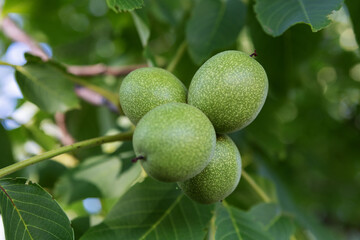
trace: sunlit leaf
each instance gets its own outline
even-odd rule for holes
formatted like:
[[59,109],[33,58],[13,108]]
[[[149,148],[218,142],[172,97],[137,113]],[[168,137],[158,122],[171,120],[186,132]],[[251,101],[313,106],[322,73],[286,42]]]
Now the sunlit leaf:
[[17,66],[15,76],[18,84],[25,98],[35,104],[41,109],[49,113],[62,112],[70,109],[79,107],[79,103],[74,91],[74,85],[66,74],[57,66],[51,63],[42,62],[34,57],[28,56],[28,63],[23,66]]

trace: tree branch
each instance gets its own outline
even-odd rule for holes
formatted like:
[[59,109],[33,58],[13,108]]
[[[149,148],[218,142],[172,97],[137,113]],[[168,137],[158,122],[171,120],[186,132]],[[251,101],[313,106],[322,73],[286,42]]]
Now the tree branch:
[[1,27],[3,30],[4,34],[12,40],[17,42],[21,42],[25,44],[30,47],[30,52],[34,55],[38,56],[44,61],[50,60],[49,59],[49,57],[41,47],[31,38],[21,29],[8,17],[5,17],[2,22]]
[[123,76],[128,74],[132,71],[138,69],[138,68],[147,67],[147,65],[146,64],[134,65],[126,66],[114,67],[110,67],[100,63],[100,64],[91,65],[83,66],[67,66],[67,71],[72,74],[74,75],[81,76],[89,76],[102,75]]
[[55,114],[55,120],[56,124],[59,128],[61,132],[61,136],[60,140],[63,145],[69,145],[74,144],[75,140],[74,139],[68,131],[66,125],[65,118],[65,114],[59,112]]
[[68,152],[88,147],[92,147],[100,145],[111,142],[120,141],[126,141],[132,139],[133,131],[129,131],[131,132],[122,133],[114,135],[101,137],[90,139],[76,143],[51,150],[40,155],[35,156],[28,159],[8,166],[0,169],[0,178],[29,166],[34,164],[51,158],[62,154]]

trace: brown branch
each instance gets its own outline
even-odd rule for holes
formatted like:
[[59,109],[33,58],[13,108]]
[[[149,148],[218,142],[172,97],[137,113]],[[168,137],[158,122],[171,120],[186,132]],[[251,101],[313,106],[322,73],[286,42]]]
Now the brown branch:
[[139,68],[147,67],[147,65],[146,64],[134,65],[127,66],[113,67],[107,66],[103,64],[99,63],[101,64],[90,65],[80,66],[67,66],[67,71],[72,74],[74,75],[81,76],[85,76],[104,75],[123,76],[129,74],[130,72]]
[[38,56],[43,60],[45,61],[49,59],[49,57],[39,45],[31,38],[21,29],[8,17],[7,17],[3,19],[1,26],[5,35],[9,37],[12,40],[16,42],[21,42],[25,44],[30,47],[30,52],[34,55]]
[[[146,67],[146,64],[134,65],[118,67],[110,67],[100,63],[100,64],[80,66],[67,66],[67,71],[73,75],[82,76],[107,75],[119,76],[123,76],[128,74],[132,71],[139,68]],[[8,17],[3,19],[1,26],[5,35],[15,42],[21,42],[29,46],[31,54],[38,56],[44,61],[46,61],[50,58],[42,48],[29,36],[20,28]]]
[[68,131],[66,126],[65,115],[66,114],[62,113],[59,112],[55,114],[55,119],[56,125],[60,128],[61,134],[62,135],[60,139],[63,145],[70,145],[74,143],[75,143],[75,141],[74,139]]

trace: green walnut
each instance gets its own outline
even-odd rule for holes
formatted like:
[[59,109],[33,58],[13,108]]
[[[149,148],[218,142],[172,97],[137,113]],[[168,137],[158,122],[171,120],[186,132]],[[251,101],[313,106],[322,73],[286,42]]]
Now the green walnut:
[[234,191],[239,182],[241,174],[241,156],[234,142],[226,135],[220,135],[217,139],[215,151],[214,155],[210,162],[204,170],[194,177],[182,182],[178,182],[179,186],[187,196],[193,200],[203,204],[209,204],[217,202],[224,199]]
[[188,95],[188,103],[198,108],[206,114],[213,124],[217,133],[227,133],[239,130],[250,124],[256,117],[260,111],[265,101],[268,90],[268,81],[266,73],[262,66],[254,59],[245,53],[238,51],[225,51],[214,56],[208,60],[198,69],[191,82]]
[[192,177],[201,172],[208,164],[215,150],[216,138],[215,130],[207,117],[198,109],[185,103],[169,103],[157,107],[147,113],[139,122],[135,130],[133,137],[133,145],[137,158],[135,159],[141,159],[141,164],[148,175],[160,181],[171,182],[183,181]]
[[148,67],[135,70],[125,77],[121,85],[119,94],[121,106],[126,116],[136,125],[142,117],[148,112],[154,108],[163,104],[174,102],[180,102],[185,103],[187,91],[182,82],[171,73],[163,69],[154,67]]

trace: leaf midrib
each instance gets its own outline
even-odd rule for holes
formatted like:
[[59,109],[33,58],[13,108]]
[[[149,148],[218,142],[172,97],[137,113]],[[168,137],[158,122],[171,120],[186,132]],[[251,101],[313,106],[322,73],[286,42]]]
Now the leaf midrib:
[[27,227],[27,225],[21,215],[19,210],[16,206],[14,202],[10,196],[2,186],[0,184],[0,189],[5,195],[7,199],[11,202],[19,217],[21,222],[22,222],[25,228],[25,230],[28,234],[31,240],[34,240],[29,231]]
[[224,206],[227,210],[229,214],[232,224],[234,227],[236,233],[239,238],[239,240],[242,240],[242,235],[241,237],[240,231],[236,223],[236,221],[233,215],[229,205],[224,201],[223,200],[223,204]]
[[145,239],[155,228],[156,230],[156,228],[164,219],[165,218],[170,214],[173,209],[180,201],[184,195],[185,194],[182,194],[178,196],[174,202],[164,213],[155,223],[152,227],[139,238],[141,240]]

